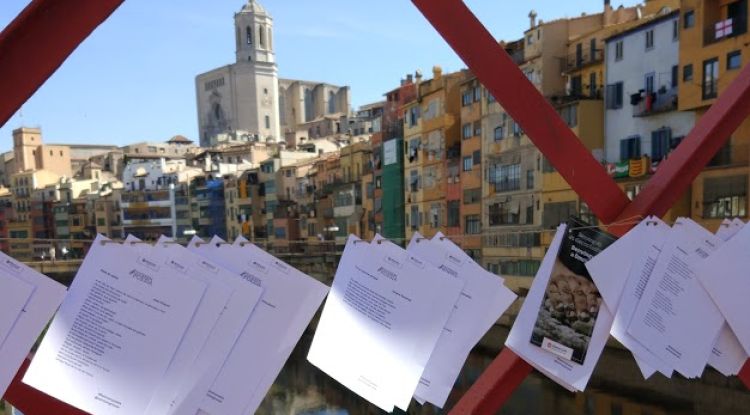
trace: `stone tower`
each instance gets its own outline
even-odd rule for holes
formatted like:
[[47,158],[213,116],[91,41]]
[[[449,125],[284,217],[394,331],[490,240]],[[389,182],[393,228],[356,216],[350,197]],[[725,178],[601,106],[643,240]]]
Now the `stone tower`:
[[[257,132],[262,140],[271,138],[276,141],[282,140],[279,123],[278,72],[273,45],[273,19],[256,0],[249,0],[235,16],[236,52],[237,73],[240,77],[249,76],[251,92],[247,99],[254,99],[255,103],[248,101],[247,114],[237,114],[241,117],[248,115],[251,119],[254,112],[258,119],[252,120],[250,125],[257,126]],[[251,111],[254,106],[256,111]]]

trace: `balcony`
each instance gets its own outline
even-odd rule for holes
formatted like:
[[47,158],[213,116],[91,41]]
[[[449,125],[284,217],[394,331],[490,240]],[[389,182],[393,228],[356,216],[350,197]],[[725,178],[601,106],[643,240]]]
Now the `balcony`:
[[595,49],[593,50],[586,50],[579,53],[574,53],[570,54],[565,58],[564,65],[564,72],[571,72],[582,68],[586,66],[602,62],[603,60],[603,49]]
[[668,88],[663,87],[658,91],[648,94],[641,92],[630,97],[633,107],[633,117],[643,117],[665,112],[677,110],[678,98],[677,88]]

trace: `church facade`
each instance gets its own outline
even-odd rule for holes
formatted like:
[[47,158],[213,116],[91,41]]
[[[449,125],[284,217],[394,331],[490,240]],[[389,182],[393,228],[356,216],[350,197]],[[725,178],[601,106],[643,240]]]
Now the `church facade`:
[[286,79],[279,79],[273,44],[273,19],[257,1],[249,0],[234,17],[235,25],[236,62],[201,74],[196,77],[196,92],[200,139],[201,146],[208,147],[216,144],[217,135],[231,132],[246,134],[254,140],[278,142],[283,140],[285,134],[296,130],[298,125],[329,114],[348,114],[350,106],[350,89],[346,86],[342,87],[318,82]]

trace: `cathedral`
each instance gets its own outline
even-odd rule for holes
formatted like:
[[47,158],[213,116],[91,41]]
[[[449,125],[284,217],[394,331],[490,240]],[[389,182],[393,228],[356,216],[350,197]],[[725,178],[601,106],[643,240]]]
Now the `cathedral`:
[[249,0],[234,17],[235,24],[236,62],[201,74],[196,77],[196,88],[200,141],[201,146],[208,147],[217,144],[217,135],[242,134],[260,141],[276,142],[283,141],[286,133],[296,131],[298,125],[326,115],[342,113],[347,114],[350,108],[350,88],[316,82],[286,79],[279,79],[273,44],[273,19],[257,1]]

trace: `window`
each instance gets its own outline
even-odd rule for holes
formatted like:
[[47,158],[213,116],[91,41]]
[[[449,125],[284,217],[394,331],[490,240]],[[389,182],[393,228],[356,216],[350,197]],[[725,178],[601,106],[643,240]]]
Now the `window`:
[[413,230],[417,230],[420,224],[419,217],[420,217],[419,212],[418,206],[412,206],[411,209],[411,229]]
[[589,97],[592,98],[597,98],[598,93],[597,82],[597,76],[596,72],[591,72],[589,75]]
[[695,14],[693,10],[692,10],[685,12],[683,16],[683,27],[684,29],[688,29],[694,27],[695,23]]
[[474,136],[481,136],[481,121],[475,121],[473,125],[474,132]]
[[495,184],[495,188],[496,192],[500,192],[516,190],[520,190],[520,170],[521,172],[520,164],[511,164],[513,165],[492,166],[490,170],[490,181]]
[[730,52],[727,56],[727,70],[731,70],[738,69],[741,67],[741,51],[737,50],[737,51]]
[[575,96],[581,96],[583,88],[582,83],[582,79],[581,75],[579,75],[571,78],[570,89],[570,95]]
[[683,82],[688,82],[693,80],[693,66],[692,64],[688,64],[683,67]]
[[637,159],[641,157],[641,149],[640,136],[634,136],[620,140],[620,157],[621,161],[627,161],[633,159]]
[[480,165],[481,163],[481,151],[479,150],[477,150],[472,153],[473,161],[473,165]]
[[654,161],[660,161],[670,152],[671,148],[671,137],[672,133],[670,128],[663,128],[652,132],[651,148],[651,156]]
[[655,77],[655,73],[651,72],[653,73],[646,74],[645,77],[645,88],[646,94],[652,94],[654,91]]
[[703,74],[702,97],[704,100],[709,99],[716,98],[718,91],[718,83],[719,69],[718,58],[715,58],[704,61],[703,66]]
[[473,100],[473,92],[471,89],[467,89],[462,95],[461,100],[462,106],[468,106],[472,104]]
[[534,43],[534,39],[533,34],[529,34],[528,36],[527,34],[527,45],[532,45]]
[[409,114],[408,118],[410,127],[416,126],[420,117],[420,111],[418,106],[416,106],[409,109]]
[[419,176],[417,171],[413,169],[410,173],[410,181],[409,186],[411,190],[411,192],[417,192],[419,188]]
[[471,137],[472,135],[472,125],[469,123],[467,123],[462,126],[462,138],[466,139]]
[[652,29],[645,32],[645,50],[649,50],[653,49],[654,45],[654,30]]
[[562,107],[559,111],[560,115],[568,126],[572,128],[577,126],[577,114],[578,104],[573,104],[568,106]]
[[527,189],[533,189],[534,187],[534,178],[535,178],[533,169],[528,169],[527,172],[526,177]]
[[624,56],[624,45],[622,40],[620,40],[615,43],[615,60],[618,61],[622,60]]
[[440,219],[441,213],[441,207],[440,203],[433,203],[430,207],[430,214],[429,218],[431,227],[436,229],[441,227],[441,223]]
[[740,175],[736,176],[704,179],[703,190],[704,218],[718,218],[745,217],[747,214],[747,183],[748,179],[746,175]]
[[502,125],[495,128],[493,133],[494,141],[499,141],[503,139],[505,135],[504,132],[504,125],[503,127]]
[[678,85],[678,75],[679,69],[678,65],[674,65],[673,67],[672,65],[671,82],[671,87],[675,89]]
[[265,127],[266,129],[270,129],[270,118],[267,114],[265,117]]
[[679,22],[678,20],[674,20],[673,23],[672,31],[673,41],[677,41],[679,38]]
[[522,134],[523,136],[523,131],[521,127],[517,122],[513,121],[513,136],[516,137],[520,137]]
[[607,85],[606,98],[607,109],[617,109],[622,108],[623,104],[623,82],[618,82],[613,84]]
[[452,200],[447,202],[447,227],[460,227],[460,202],[456,200]]
[[492,94],[488,92],[488,103],[491,103],[496,102],[496,98]]
[[465,234],[481,234],[481,226],[480,219],[479,215],[470,215],[465,217]]
[[[489,206],[489,225],[492,226],[509,225],[520,224],[520,219],[519,210],[520,206],[518,201],[514,202],[508,203],[496,203]],[[515,245],[518,243],[514,241],[516,243],[511,243],[507,245]]]
[[473,167],[473,161],[472,156],[467,156],[463,158],[463,171],[471,171]]
[[565,222],[573,215],[577,214],[577,203],[573,201],[566,202],[546,203],[544,207],[542,223],[543,227],[547,229],[552,229],[557,227],[561,223]]
[[480,86],[476,86],[473,90],[474,96],[474,102],[480,102],[482,94],[482,90]]
[[253,34],[252,29],[250,26],[247,26],[246,29],[246,43],[249,45],[253,44],[252,43],[252,38]]
[[474,189],[468,189],[464,190],[463,197],[463,203],[467,205],[470,204],[475,204],[481,202],[481,188]]

